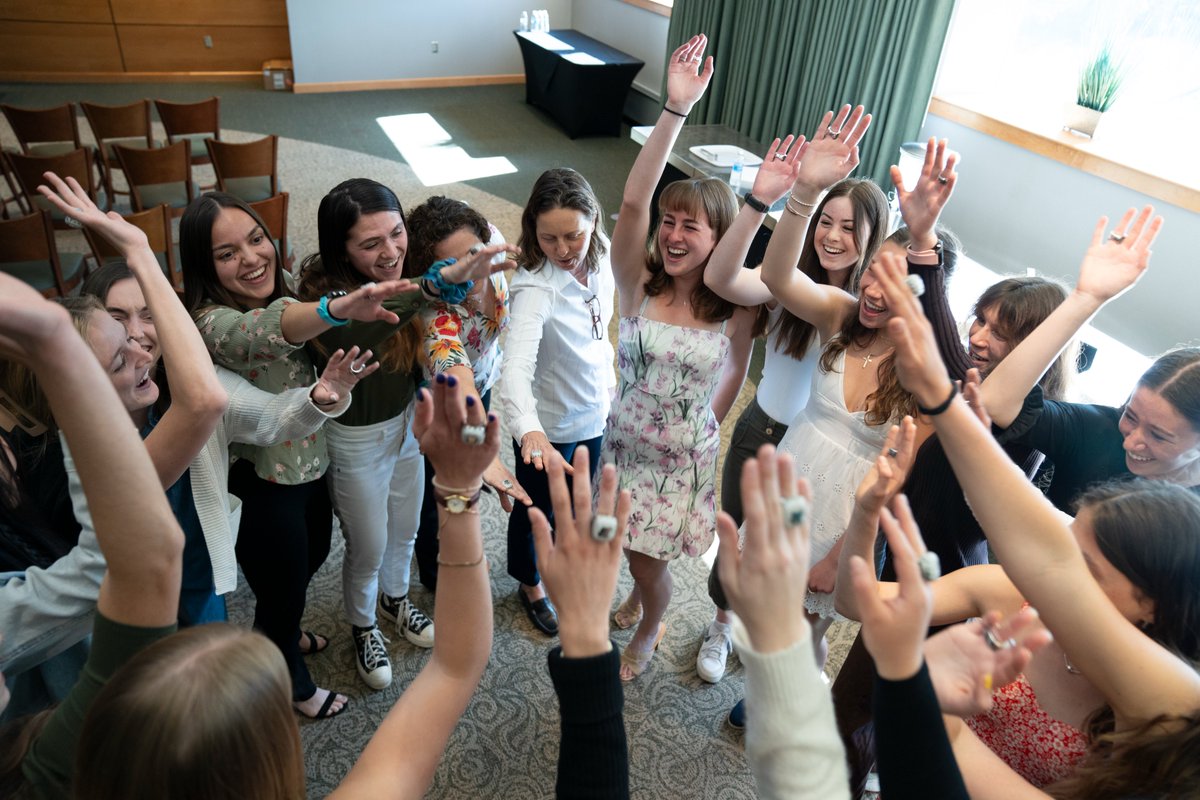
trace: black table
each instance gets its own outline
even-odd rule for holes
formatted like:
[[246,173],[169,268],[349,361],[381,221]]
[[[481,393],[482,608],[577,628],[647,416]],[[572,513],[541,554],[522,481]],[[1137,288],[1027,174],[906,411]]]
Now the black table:
[[[545,34],[515,31],[526,70],[526,102],[545,110],[573,139],[583,135],[619,135],[624,103],[634,77],[644,65],[642,61],[569,28],[548,31],[549,36],[567,45],[570,49],[549,49]],[[591,61],[588,56],[602,63],[578,63],[571,58]]]

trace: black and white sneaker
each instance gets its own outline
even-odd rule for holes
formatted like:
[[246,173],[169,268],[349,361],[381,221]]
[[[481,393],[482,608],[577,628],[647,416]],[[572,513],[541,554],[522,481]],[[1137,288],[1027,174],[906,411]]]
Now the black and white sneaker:
[[366,684],[374,690],[381,690],[388,687],[392,681],[392,671],[386,645],[388,641],[376,625],[366,628],[352,626],[356,657],[356,664],[358,672]]
[[426,614],[409,601],[407,597],[393,597],[382,593],[380,601],[380,616],[396,623],[398,632],[413,645],[424,648],[432,648],[434,643],[434,623]]

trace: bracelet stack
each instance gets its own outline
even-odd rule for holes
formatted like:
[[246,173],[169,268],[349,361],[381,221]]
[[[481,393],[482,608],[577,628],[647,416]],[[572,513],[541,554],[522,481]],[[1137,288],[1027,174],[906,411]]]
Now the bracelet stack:
[[423,283],[426,282],[435,289],[438,295],[444,302],[454,305],[459,304],[463,301],[474,284],[473,280],[464,283],[454,284],[448,283],[441,274],[442,269],[455,263],[455,259],[445,259],[434,262],[423,276]]
[[796,197],[794,194],[790,194],[785,204],[785,210],[794,215],[806,218],[812,217],[815,212],[816,204],[805,202]]

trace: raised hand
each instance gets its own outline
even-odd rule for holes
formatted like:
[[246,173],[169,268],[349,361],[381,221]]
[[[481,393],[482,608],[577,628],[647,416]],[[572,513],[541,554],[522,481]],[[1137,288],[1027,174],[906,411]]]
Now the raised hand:
[[856,505],[867,513],[878,514],[900,489],[905,481],[915,453],[915,440],[916,426],[911,417],[905,415],[900,426],[892,426],[879,455],[871,469],[860,483],[855,494]]
[[801,163],[801,159],[807,147],[804,135],[797,138],[790,134],[782,140],[775,138],[759,168],[753,183],[752,194],[768,205],[772,205],[786,194],[795,182]]
[[[432,394],[424,388],[418,390],[416,411],[413,423],[413,433],[418,440],[421,452],[429,458],[439,482],[445,487],[468,488],[480,486],[484,472],[496,457],[499,451],[500,427],[498,417],[484,410],[481,402],[474,396],[464,392],[460,383],[454,376],[441,373],[435,377]],[[465,425],[485,425],[485,438],[483,444],[470,444],[463,440],[462,430]]]
[[374,353],[369,349],[360,354],[359,347],[355,346],[347,352],[340,348],[331,355],[319,378],[309,394],[316,405],[331,405],[348,395],[357,383],[380,368],[380,362],[369,363]]
[[673,111],[685,116],[705,92],[711,79],[714,69],[712,56],[704,57],[708,38],[703,34],[698,34],[676,49],[672,54],[667,67],[667,98],[666,105]]
[[904,281],[907,275],[907,263],[902,256],[884,251],[879,253],[870,269],[881,287],[893,316],[888,323],[888,332],[895,343],[895,363],[897,374],[903,387],[913,394],[921,405],[928,408],[936,407],[948,397],[953,385],[949,377],[930,324],[925,316],[919,300]]
[[614,594],[631,505],[629,490],[618,492],[616,467],[608,463],[602,468],[596,507],[597,514],[616,516],[617,534],[608,540],[598,540],[591,535],[593,515],[588,449],[578,446],[574,458],[575,476],[572,491],[567,490],[563,459],[551,459],[546,467],[556,526],[554,539],[547,518],[539,509],[532,508],[529,512],[539,572],[559,616],[559,635],[565,657],[584,657],[607,652],[610,648],[608,615]]
[[955,167],[959,155],[948,149],[948,140],[931,137],[927,143],[924,164],[912,190],[905,190],[902,184],[899,166],[891,166],[891,174],[904,223],[912,234],[914,249],[922,250],[931,248],[935,244],[934,229],[942,211],[952,194],[957,178]]
[[847,103],[836,114],[832,111],[826,112],[815,134],[808,142],[795,184],[799,200],[815,200],[816,196],[837,182],[846,178],[859,164],[859,143],[867,131],[872,118],[861,105],[852,108]]
[[366,322],[379,321],[395,324],[399,322],[399,317],[393,312],[383,307],[384,300],[403,292],[419,291],[419,285],[406,279],[400,279],[378,283],[370,282],[344,296],[333,299],[328,305],[329,312],[339,319],[353,320]]
[[[1023,672],[1035,652],[1050,642],[1053,635],[1039,623],[1035,609],[1027,608],[1005,619],[999,612],[991,612],[984,618],[953,626],[927,639],[924,645],[924,654],[931,680],[943,712],[964,718],[991,710],[994,689],[1012,682]],[[988,643],[989,630],[994,641],[1014,643],[998,649]]]
[[[507,256],[519,254],[520,248],[512,244],[503,243],[483,247],[462,260],[447,259],[441,271],[442,277],[449,283],[463,283],[485,279],[492,274],[508,269],[510,265]],[[495,257],[502,253],[506,255],[503,259]]]
[[807,629],[804,607],[809,561],[809,537],[807,524],[784,524],[782,500],[798,495],[811,500],[807,482],[794,479],[792,458],[785,454],[777,454],[773,447],[764,444],[755,458],[748,459],[742,468],[741,487],[745,527],[745,545],[739,550],[737,523],[723,510],[718,516],[720,580],[732,607],[745,626],[753,647],[764,654],[788,648],[801,639]]
[[43,184],[37,187],[39,193],[62,213],[101,235],[124,254],[149,247],[146,235],[143,231],[125,220],[115,210],[105,213],[98,208],[74,177],[69,177],[64,181],[53,172],[46,172],[43,176],[49,185]]
[[896,517],[886,510],[882,512],[881,521],[894,561],[899,587],[899,595],[885,600],[880,597],[873,567],[857,555],[851,557],[850,568],[861,620],[864,643],[875,661],[879,676],[889,680],[905,680],[918,673],[923,659],[922,646],[933,611],[932,593],[918,566],[918,557],[926,551],[919,530],[904,495],[898,495],[892,504]]
[[1091,244],[1082,260],[1076,292],[1091,296],[1100,303],[1104,303],[1120,295],[1136,284],[1148,267],[1153,243],[1163,224],[1162,216],[1151,217],[1154,207],[1147,205],[1135,216],[1135,209],[1129,209],[1116,224],[1111,234],[1105,235],[1108,219],[1101,216],[1094,230]]

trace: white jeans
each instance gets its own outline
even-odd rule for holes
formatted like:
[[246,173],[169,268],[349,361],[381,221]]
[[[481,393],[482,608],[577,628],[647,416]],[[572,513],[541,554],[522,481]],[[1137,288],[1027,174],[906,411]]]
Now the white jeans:
[[387,595],[402,596],[408,593],[411,561],[422,499],[424,476],[423,460],[411,428],[414,404],[410,404],[403,413],[387,421],[365,426],[344,426],[330,419],[325,425],[331,465],[327,475],[334,507],[340,522],[346,546],[342,575],[345,612],[351,624],[362,627],[375,624],[377,595],[380,586]]

